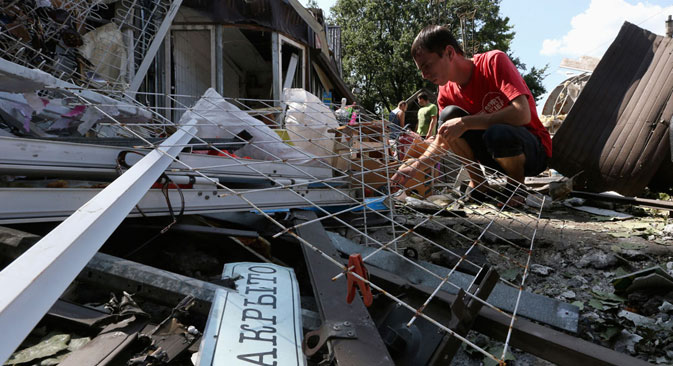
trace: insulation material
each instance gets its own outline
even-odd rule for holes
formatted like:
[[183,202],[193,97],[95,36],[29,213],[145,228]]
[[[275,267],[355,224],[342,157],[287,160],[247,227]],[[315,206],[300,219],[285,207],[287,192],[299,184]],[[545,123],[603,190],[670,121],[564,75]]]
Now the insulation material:
[[276,160],[281,159],[289,161],[293,164],[303,164],[318,165],[318,158],[309,153],[300,151],[284,143],[282,139],[271,129],[262,122],[250,116],[247,112],[240,109],[227,101],[212,88],[209,88],[199,100],[194,107],[185,112],[180,120],[180,125],[192,119],[197,119],[198,131],[197,136],[204,138],[233,138],[244,130],[253,136],[251,143],[236,151],[237,155],[250,157],[254,159],[267,160]]
[[[585,189],[596,192],[612,190],[628,196],[637,195],[648,185],[664,161],[670,158],[669,123],[673,115],[673,39],[655,35],[626,21],[620,32],[599,63],[553,140],[553,156],[551,166],[566,176],[572,176],[582,171],[580,178],[585,180]],[[669,188],[673,182],[665,182]]]
[[287,109],[285,122],[285,126],[291,141],[295,146],[314,155],[321,156],[325,162],[329,163],[334,149],[334,132],[328,132],[340,127],[331,109],[321,102],[319,98],[303,89],[297,88],[289,88],[284,90],[284,101],[287,105]]
[[119,31],[114,23],[109,23],[105,25],[87,33],[83,37],[84,45],[79,48],[80,53],[94,65],[95,73],[110,82],[126,79],[127,59],[127,55],[123,34]]
[[33,110],[28,104],[5,100],[0,100],[0,115],[5,122],[6,123],[18,129],[23,129],[27,133],[31,132],[31,126]]
[[49,102],[45,99],[40,98],[36,93],[24,93],[23,95],[28,104],[33,110],[33,111],[37,114],[41,113]]

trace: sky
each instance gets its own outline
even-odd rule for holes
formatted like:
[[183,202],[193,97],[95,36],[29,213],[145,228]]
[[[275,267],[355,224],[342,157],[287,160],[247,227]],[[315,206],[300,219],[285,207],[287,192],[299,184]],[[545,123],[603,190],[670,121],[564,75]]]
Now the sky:
[[[627,21],[660,35],[665,34],[665,21],[673,12],[673,0],[651,0],[647,1],[625,0],[574,0],[570,1],[554,0],[501,0],[501,15],[508,17],[516,34],[511,45],[511,52],[530,68],[534,66],[540,68],[549,65],[548,75],[543,82],[548,92],[564,80],[575,73],[570,70],[559,68],[562,58],[577,58],[584,55],[600,58],[616,36],[623,22]],[[327,13],[337,0],[317,0],[318,5]],[[546,97],[542,98],[537,107],[539,112]]]

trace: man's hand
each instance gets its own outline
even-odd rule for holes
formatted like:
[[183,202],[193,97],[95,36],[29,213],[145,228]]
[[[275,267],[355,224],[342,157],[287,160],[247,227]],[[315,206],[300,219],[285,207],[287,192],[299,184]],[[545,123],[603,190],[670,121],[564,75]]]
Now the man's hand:
[[417,169],[410,164],[404,163],[391,178],[391,190],[396,191],[404,187],[404,186],[408,181]]
[[458,118],[454,118],[447,121],[443,123],[439,129],[438,133],[442,136],[449,141],[451,141],[460,137],[467,130],[465,124],[459,116]]

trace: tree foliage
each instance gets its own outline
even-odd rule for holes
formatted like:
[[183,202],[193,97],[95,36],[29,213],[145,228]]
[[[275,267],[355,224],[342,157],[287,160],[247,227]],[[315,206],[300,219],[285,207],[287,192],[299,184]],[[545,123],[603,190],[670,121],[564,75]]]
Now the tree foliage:
[[[344,79],[349,85],[361,89],[358,97],[365,108],[373,110],[377,104],[390,108],[423,87],[433,90],[435,86],[423,80],[413,61],[410,52],[411,45],[417,33],[425,26],[431,24],[440,24],[448,27],[463,44],[467,55],[498,49],[508,53],[514,34],[508,18],[500,15],[500,0],[447,0],[440,2],[429,0],[339,0],[331,10],[330,23],[340,26],[342,30],[342,46]],[[539,69],[533,68],[524,76],[535,97],[544,94],[544,88],[541,84],[546,68]],[[526,71],[526,66],[517,59],[513,58],[519,70]]]

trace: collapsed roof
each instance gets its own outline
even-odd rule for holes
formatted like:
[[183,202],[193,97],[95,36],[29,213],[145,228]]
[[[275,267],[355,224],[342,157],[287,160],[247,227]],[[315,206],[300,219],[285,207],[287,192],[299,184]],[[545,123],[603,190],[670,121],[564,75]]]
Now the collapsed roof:
[[[673,39],[657,35],[625,21],[618,35],[604,55],[553,140],[553,155],[551,166],[566,176],[572,176],[581,172],[587,189],[596,192],[613,190],[628,196],[640,194],[658,172],[665,172],[671,163],[670,128],[673,115]],[[664,183],[669,187],[673,185],[673,178],[665,182],[655,182],[660,184]]]

